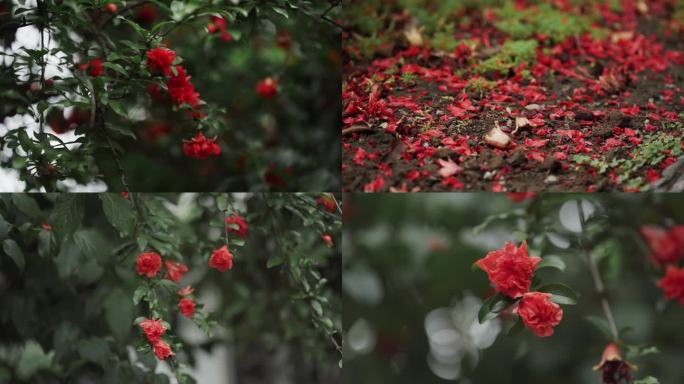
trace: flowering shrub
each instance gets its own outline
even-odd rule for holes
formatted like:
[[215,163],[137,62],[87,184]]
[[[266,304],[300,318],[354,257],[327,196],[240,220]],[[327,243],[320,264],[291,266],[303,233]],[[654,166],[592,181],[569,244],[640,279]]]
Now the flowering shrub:
[[[315,203],[320,194],[212,194],[158,195],[131,193],[127,194],[5,194],[0,197],[0,239],[3,255],[0,259],[0,299],[5,309],[0,314],[0,382],[21,383],[76,382],[82,380],[137,383],[168,382],[168,378],[157,370],[160,363],[181,383],[194,383],[189,368],[196,367],[198,347],[208,351],[224,343],[234,348],[238,376],[250,377],[252,361],[256,356],[259,365],[272,367],[285,363],[278,376],[326,380],[339,377],[341,306],[336,286],[341,283],[338,247],[320,241],[323,234],[340,235],[341,212],[330,213]],[[242,231],[235,232],[230,218],[238,218]],[[259,380],[274,380],[266,369]],[[288,349],[289,357],[277,364],[283,357],[281,348]]]
[[677,194],[446,194],[416,194],[404,195],[352,194],[345,201],[345,245],[343,295],[345,318],[345,372],[350,382],[361,381],[369,375],[377,382],[436,382],[440,381],[512,384],[573,383],[643,384],[681,382],[684,374],[676,363],[684,338],[680,331],[684,315],[683,245],[679,241],[680,228],[684,222],[684,198]]
[[[92,189],[117,191],[176,190],[334,190],[339,183],[339,130],[339,28],[331,17],[341,8],[328,0],[274,2],[209,0],[193,1],[41,1],[1,3],[0,16],[3,49],[0,53],[0,164],[4,172],[17,179],[18,186],[2,185],[1,190],[69,190],[85,183]],[[272,183],[267,174],[271,167],[292,169],[279,183]],[[178,173],[198,176],[191,178],[177,178]]]

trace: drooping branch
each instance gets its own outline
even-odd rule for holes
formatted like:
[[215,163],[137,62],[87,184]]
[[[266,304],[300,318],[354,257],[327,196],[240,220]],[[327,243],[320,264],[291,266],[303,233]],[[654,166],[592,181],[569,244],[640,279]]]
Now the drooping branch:
[[[607,300],[605,287],[597,264],[586,249],[580,240],[580,247],[582,248],[583,254],[589,267],[597,294],[599,295],[602,307],[612,335],[614,340],[618,341],[619,335],[616,324],[609,301]],[[584,235],[586,226],[586,218],[581,199],[576,200],[581,231],[580,237]]]

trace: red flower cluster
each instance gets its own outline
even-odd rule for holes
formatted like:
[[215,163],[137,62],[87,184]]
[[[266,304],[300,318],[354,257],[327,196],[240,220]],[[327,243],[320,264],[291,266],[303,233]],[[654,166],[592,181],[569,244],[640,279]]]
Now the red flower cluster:
[[171,71],[171,66],[176,57],[176,53],[174,51],[160,47],[159,47],[148,50],[146,53],[147,59],[147,66],[150,70],[155,72],[159,72],[166,76],[170,76],[172,72]]
[[190,81],[190,78],[183,67],[179,65],[175,66],[176,74],[171,74],[171,75],[167,83],[167,90],[173,102],[177,105],[187,104],[195,108],[198,107],[200,102],[199,95]]
[[659,226],[649,225],[645,225],[640,228],[641,234],[646,241],[650,248],[652,253],[650,257],[657,265],[662,266],[667,264],[676,263],[684,257],[684,225],[677,225],[668,230]]
[[486,272],[496,291],[512,298],[516,298],[520,297],[529,290],[536,265],[541,261],[541,258],[528,256],[526,241],[518,248],[512,242],[507,242],[503,248],[489,252],[484,258],[477,261],[476,265]]
[[267,77],[259,82],[256,86],[256,91],[258,95],[264,99],[270,99],[276,96],[277,92],[277,80],[271,77]]
[[317,204],[322,205],[326,211],[331,212],[335,212],[336,210],[336,204],[334,200],[334,199],[329,196],[325,195],[321,196],[316,200]]
[[158,273],[161,268],[162,264],[162,259],[160,255],[153,252],[147,253],[142,253],[138,255],[136,263],[136,270],[139,275],[148,277],[149,278],[153,278]]
[[221,153],[221,149],[215,142],[216,138],[208,139],[199,131],[191,141],[183,140],[183,152],[186,156],[204,159],[210,156],[216,156]]
[[551,336],[554,332],[553,328],[559,324],[563,316],[563,312],[559,305],[552,302],[550,293],[534,292],[528,292],[523,295],[520,301],[517,309],[517,313],[521,318],[525,327],[529,329],[539,337],[544,337]]
[[665,297],[669,299],[676,300],[682,305],[684,306],[684,268],[678,268],[670,264],[667,269],[664,277],[659,280],[657,284],[664,292]]
[[160,320],[145,319],[139,323],[139,325],[145,334],[148,341],[152,346],[154,354],[161,360],[165,359],[174,354],[173,353],[169,345],[160,338],[166,333],[166,328]]
[[209,261],[209,267],[216,269],[222,272],[232,269],[233,261],[233,256],[228,249],[226,244],[224,246],[213,251]]
[[92,77],[96,77],[100,76],[104,74],[104,68],[102,64],[102,59],[98,58],[94,58],[90,62],[82,64],[78,67],[85,72],[87,70],[89,75]]
[[183,276],[188,270],[187,266],[177,262],[169,261],[164,262],[167,272],[163,278],[173,281],[177,283],[181,280]]
[[486,272],[496,291],[511,298],[520,299],[516,311],[524,325],[539,337],[545,337],[553,334],[553,328],[559,324],[563,316],[563,312],[559,305],[551,301],[552,294],[541,292],[529,292],[531,282],[536,266],[541,262],[541,258],[528,255],[527,246],[525,241],[519,248],[508,241],[503,248],[489,252],[484,258],[477,261],[476,265]]
[[207,29],[210,35],[218,32],[220,33],[220,39],[227,42],[232,41],[233,37],[227,30],[227,22],[224,18],[216,16],[211,16],[212,21],[207,25]]
[[[136,270],[139,275],[151,278],[155,277],[162,267],[162,259],[159,254],[152,252],[146,252],[138,255],[136,263]],[[166,260],[164,264],[166,268],[166,273],[164,278],[178,283],[182,278],[183,274],[188,271],[188,267],[180,263]]]
[[181,313],[185,316],[189,318],[191,318],[194,314],[196,305],[192,299],[188,298],[182,298],[179,302],[178,306]]
[[[235,234],[243,239],[247,237],[248,231],[248,225],[243,217],[236,214],[235,214],[225,219],[225,223],[227,226],[227,230]],[[234,228],[235,224],[238,228]]]

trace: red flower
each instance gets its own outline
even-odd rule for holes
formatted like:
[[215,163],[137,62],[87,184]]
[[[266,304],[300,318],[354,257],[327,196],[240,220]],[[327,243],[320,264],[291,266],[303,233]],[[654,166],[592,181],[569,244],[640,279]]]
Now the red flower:
[[103,73],[104,75],[104,68],[102,65],[102,59],[98,58],[96,58],[87,63],[83,64],[79,67],[83,70],[88,70],[88,74],[93,77],[97,77],[102,75]]
[[259,82],[256,86],[256,91],[259,96],[265,99],[270,99],[277,95],[277,81],[271,77],[267,77]]
[[154,343],[160,340],[161,336],[163,336],[166,330],[166,329],[160,320],[145,319],[139,323],[139,325],[145,334],[147,338],[150,343]]
[[616,344],[610,343],[605,347],[600,363],[592,368],[595,371],[602,370],[602,380],[604,384],[616,384],[629,382],[633,381],[632,372],[636,367],[624,361]]
[[215,143],[216,137],[209,139],[204,136],[201,132],[198,132],[194,138],[189,141],[185,140],[183,142],[183,152],[186,156],[204,159],[210,156],[218,156],[221,152],[221,148]]
[[182,278],[184,273],[186,273],[188,270],[187,266],[183,265],[183,264],[171,261],[166,261],[164,262],[167,272],[164,278],[175,282],[179,282]]
[[544,337],[551,336],[554,332],[553,328],[559,324],[563,316],[563,312],[559,305],[550,300],[552,295],[550,293],[534,292],[528,292],[523,295],[520,301],[517,309],[517,313],[521,318],[525,327],[529,329],[539,337]]
[[658,281],[657,286],[664,290],[664,294],[668,299],[677,300],[682,305],[684,305],[684,268],[678,268],[672,265],[668,265],[665,276]]
[[157,358],[161,360],[164,360],[174,354],[171,349],[169,345],[165,342],[161,340],[159,340],[153,343],[153,351]]
[[661,265],[676,263],[680,258],[684,257],[684,225],[678,225],[668,230],[658,226],[650,225],[645,225],[640,228],[641,234],[647,242],[652,253],[650,257],[656,264]]
[[181,313],[185,316],[189,318],[190,318],[194,315],[195,309],[196,304],[194,303],[192,299],[184,298],[179,301],[179,302],[178,306]]
[[213,251],[209,261],[209,267],[216,269],[222,272],[226,270],[232,269],[233,259],[233,255],[229,251],[226,244],[224,246]]
[[475,264],[486,272],[496,291],[512,298],[516,298],[521,296],[529,290],[533,273],[536,266],[541,260],[541,258],[528,256],[526,241],[518,248],[510,242],[507,242],[504,247],[490,252],[483,258],[477,261]]
[[315,201],[319,204],[323,206],[326,211],[331,212],[335,212],[336,210],[336,204],[333,198],[330,197],[326,195],[320,197]]
[[507,196],[509,200],[515,203],[519,203],[524,201],[530,199],[534,198],[536,196],[536,192],[509,192],[508,191]]
[[321,236],[321,238],[328,247],[332,247],[333,245],[333,241],[330,235],[326,234],[325,234]]
[[186,286],[186,287],[178,291],[177,292],[178,295],[183,296],[187,296],[191,295],[194,291],[194,290],[195,289],[190,286]]
[[109,13],[114,14],[116,13],[118,8],[116,4],[112,3],[108,3],[104,5],[104,10]]
[[138,274],[142,276],[144,275],[150,278],[154,277],[158,273],[161,268],[162,263],[162,259],[160,255],[151,251],[150,253],[142,253],[137,257],[136,270]]
[[147,67],[152,71],[162,72],[165,76],[169,76],[171,73],[171,66],[176,57],[176,53],[172,50],[160,47],[151,49],[146,52],[147,60]]
[[129,192],[121,192],[120,194],[124,199],[128,199],[129,195]]
[[48,231],[52,231],[52,226],[49,224],[45,223],[41,225],[43,230]]
[[[236,214],[233,215],[225,219],[225,223],[227,226],[227,230],[235,234],[243,239],[247,237],[248,231],[248,225],[243,217]],[[237,230],[231,225],[237,225]]]
[[145,4],[138,8],[136,15],[138,21],[144,24],[150,24],[156,19],[157,15],[157,9],[155,5],[149,4]]
[[187,104],[193,107],[197,107],[200,103],[199,94],[195,89],[185,71],[180,65],[176,65],[176,75],[171,74],[167,84],[168,92],[173,102],[177,105]]

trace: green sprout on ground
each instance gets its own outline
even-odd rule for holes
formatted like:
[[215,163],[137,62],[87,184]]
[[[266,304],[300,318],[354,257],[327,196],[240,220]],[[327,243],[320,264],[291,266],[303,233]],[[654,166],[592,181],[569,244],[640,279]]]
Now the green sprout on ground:
[[481,63],[475,70],[481,73],[485,73],[497,71],[503,75],[507,74],[510,70],[515,68],[524,63],[529,65],[536,59],[536,50],[539,43],[535,40],[518,40],[516,41],[509,41],[504,44],[499,52]]
[[556,9],[547,4],[542,4],[535,8],[526,9],[521,11],[516,9],[512,3],[508,3],[496,12],[499,20],[495,25],[501,31],[509,35],[514,39],[527,39],[532,38],[537,35],[543,35],[549,38],[552,43],[559,43],[569,37],[578,36],[591,30],[592,19],[589,17],[569,14]]
[[[578,164],[587,165],[597,170],[600,174],[604,174],[608,171],[614,169],[618,171],[617,181],[628,188],[645,190],[649,187],[641,176],[634,175],[645,167],[656,167],[666,158],[672,156],[676,157],[682,155],[682,139],[667,132],[659,132],[654,134],[646,135],[642,144],[633,151],[630,158],[614,159],[610,161],[603,159],[592,159],[588,156],[584,155],[574,155],[573,160]],[[684,129],[684,124],[678,123],[669,127],[680,132]]]

